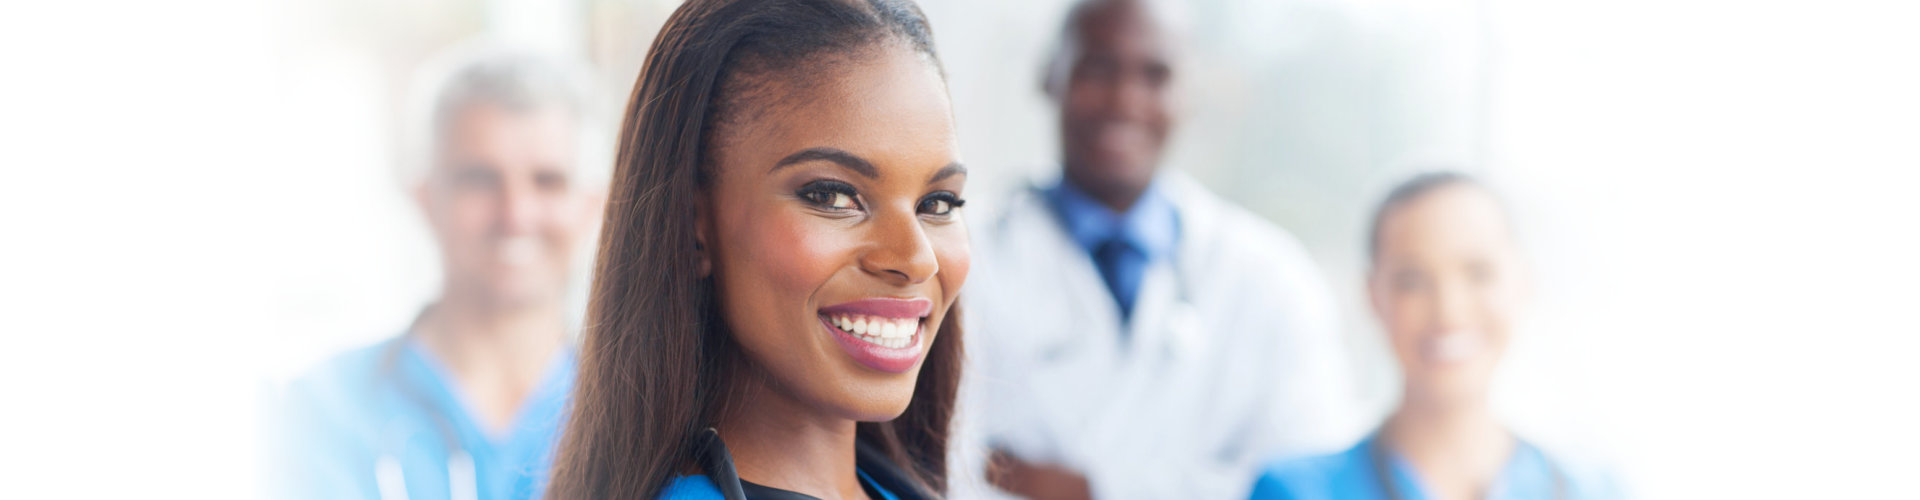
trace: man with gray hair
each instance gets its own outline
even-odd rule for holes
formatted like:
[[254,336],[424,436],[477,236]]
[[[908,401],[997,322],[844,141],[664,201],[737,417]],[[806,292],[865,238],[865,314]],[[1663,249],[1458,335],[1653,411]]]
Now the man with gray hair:
[[1351,400],[1330,290],[1304,249],[1290,234],[1219,198],[1185,175],[1162,166],[1164,149],[1177,120],[1175,36],[1163,7],[1143,0],[1080,1],[1069,13],[1060,46],[1043,87],[1059,108],[1061,174],[1011,197],[994,220],[976,226],[973,269],[966,293],[971,368],[966,422],[991,449],[988,480],[1001,491],[1032,499],[1244,499],[1253,482],[1256,463],[1271,455],[1328,449],[1346,438]]
[[288,385],[275,422],[279,437],[268,488],[292,498],[391,498],[524,499],[540,495],[573,380],[576,359],[565,297],[579,247],[595,229],[604,206],[604,175],[591,174],[592,94],[583,71],[553,59],[490,45],[472,45],[450,52],[423,71],[432,83],[422,87],[402,178],[437,242],[442,272],[439,295],[397,337],[340,355]]

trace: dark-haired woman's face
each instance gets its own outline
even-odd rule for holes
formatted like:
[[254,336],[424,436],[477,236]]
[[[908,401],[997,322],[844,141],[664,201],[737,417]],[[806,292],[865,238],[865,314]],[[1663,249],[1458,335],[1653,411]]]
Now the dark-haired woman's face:
[[1446,403],[1484,397],[1498,362],[1506,352],[1524,295],[1520,260],[1500,205],[1482,189],[1455,184],[1422,194],[1382,217],[1378,231],[1378,250],[1369,284],[1372,303],[1405,376],[1408,395]]
[[950,103],[934,63],[908,49],[891,47],[832,64],[798,66],[819,75],[810,85],[787,85],[780,75],[762,76],[762,90],[737,103],[738,114],[715,131],[710,152],[715,171],[702,216],[702,236],[724,316],[752,367],[768,377],[770,387],[801,404],[853,420],[876,421],[897,417],[910,403],[919,369],[969,270],[969,244],[959,205],[966,174],[957,162]]

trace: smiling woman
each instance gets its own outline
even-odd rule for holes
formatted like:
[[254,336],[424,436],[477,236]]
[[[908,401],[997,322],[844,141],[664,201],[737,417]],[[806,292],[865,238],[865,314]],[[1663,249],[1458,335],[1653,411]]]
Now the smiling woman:
[[821,498],[909,498],[933,496],[945,486],[946,443],[959,377],[961,341],[955,299],[968,271],[970,250],[960,210],[965,171],[957,161],[950,100],[924,17],[910,2],[895,0],[691,1],[676,10],[654,42],[627,109],[592,294],[574,408],[557,463],[549,498],[745,498],[801,494]]
[[1490,402],[1493,375],[1505,356],[1530,294],[1530,282],[1508,210],[1486,185],[1461,173],[1437,172],[1416,176],[1399,184],[1377,206],[1368,235],[1368,297],[1403,377],[1400,401],[1376,431],[1342,452],[1314,457],[1280,459],[1265,467],[1254,488],[1251,499],[1399,499],[1518,498],[1591,500],[1625,498],[1609,472],[1523,439],[1496,417]]

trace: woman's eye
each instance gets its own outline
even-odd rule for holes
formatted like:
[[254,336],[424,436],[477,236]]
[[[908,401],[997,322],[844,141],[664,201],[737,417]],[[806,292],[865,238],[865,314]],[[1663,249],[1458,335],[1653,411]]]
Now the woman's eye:
[[798,194],[803,199],[821,208],[833,210],[839,210],[858,209],[859,205],[852,187],[843,183],[832,181],[823,181],[810,184],[802,188]]
[[818,202],[824,206],[837,209],[851,209],[856,207],[852,197],[842,193],[822,193],[822,199]]
[[950,193],[937,193],[922,200],[918,211],[923,214],[939,216],[946,216],[951,214],[953,210],[964,205],[965,201],[958,198]]

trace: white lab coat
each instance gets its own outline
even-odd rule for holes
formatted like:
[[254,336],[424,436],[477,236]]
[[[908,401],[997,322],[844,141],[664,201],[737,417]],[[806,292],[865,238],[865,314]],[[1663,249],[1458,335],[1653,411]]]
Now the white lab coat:
[[[1085,473],[1097,499],[1245,499],[1260,461],[1273,455],[1333,451],[1358,434],[1346,356],[1336,330],[1337,312],[1328,287],[1300,243],[1288,233],[1220,199],[1183,174],[1167,172],[1156,181],[1178,212],[1180,237],[1175,252],[1146,268],[1127,339],[1121,336],[1122,320],[1089,254],[1070,238],[1040,191],[1030,187],[1008,198],[998,213],[973,221],[975,262],[962,298],[970,363],[961,406],[958,460],[977,468],[984,448],[997,445],[1026,460],[1061,464]],[[956,498],[990,496],[976,478],[957,478],[952,491]],[[955,473],[978,475],[962,466]]]

